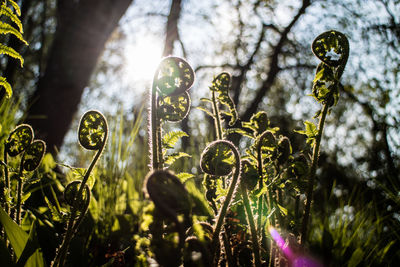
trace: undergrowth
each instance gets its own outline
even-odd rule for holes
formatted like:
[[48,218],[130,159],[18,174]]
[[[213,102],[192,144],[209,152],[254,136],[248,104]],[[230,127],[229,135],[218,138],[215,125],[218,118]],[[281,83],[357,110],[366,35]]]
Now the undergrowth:
[[[296,132],[305,136],[306,145],[304,151],[293,151],[290,139],[282,134],[280,129],[271,123],[266,112],[260,111],[254,114],[249,121],[241,121],[229,93],[232,78],[228,72],[219,73],[210,83],[209,95],[204,97],[199,107],[213,122],[214,141],[201,145],[203,152],[191,155],[176,147],[181,138],[191,138],[182,130],[166,131],[168,124],[179,122],[188,116],[191,106],[190,89],[195,81],[195,74],[188,62],[178,57],[165,57],[155,72],[149,95],[147,138],[140,134],[143,118],[143,108],[138,111],[132,124],[127,124],[123,114],[113,117],[110,126],[101,112],[90,110],[83,115],[78,128],[78,143],[91,153],[93,157],[87,168],[77,168],[56,162],[50,154],[45,154],[45,142],[34,139],[34,130],[27,124],[14,125],[16,111],[7,102],[3,102],[0,110],[3,128],[0,138],[3,155],[2,166],[0,221],[1,225],[0,252],[2,266],[148,266],[156,263],[161,266],[351,266],[386,265],[400,255],[392,249],[399,239],[398,232],[387,223],[388,219],[379,215],[373,201],[365,202],[367,207],[356,207],[364,193],[356,187],[350,197],[339,199],[332,193],[326,197],[326,202],[338,202],[323,211],[324,218],[319,210],[313,208],[313,196],[318,179],[318,164],[326,118],[339,100],[339,93],[343,87],[340,82],[350,51],[347,37],[338,31],[330,30],[319,35],[312,44],[313,53],[321,61],[317,68],[310,94],[321,106],[313,118],[318,122],[304,121],[305,128]],[[200,160],[196,166],[189,166],[182,162],[189,157]],[[397,197],[385,189],[389,197],[398,202]],[[247,147],[236,147],[242,138]],[[198,168],[203,174],[191,173],[193,167]]]

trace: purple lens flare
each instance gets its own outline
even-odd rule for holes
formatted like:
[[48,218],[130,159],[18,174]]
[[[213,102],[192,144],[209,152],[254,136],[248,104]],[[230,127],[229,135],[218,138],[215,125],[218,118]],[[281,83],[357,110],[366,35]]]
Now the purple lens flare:
[[271,236],[285,256],[288,260],[289,262],[291,267],[322,267],[324,266],[317,261],[305,255],[295,254],[291,249],[289,246],[278,232],[276,229],[271,226],[270,225],[269,230]]

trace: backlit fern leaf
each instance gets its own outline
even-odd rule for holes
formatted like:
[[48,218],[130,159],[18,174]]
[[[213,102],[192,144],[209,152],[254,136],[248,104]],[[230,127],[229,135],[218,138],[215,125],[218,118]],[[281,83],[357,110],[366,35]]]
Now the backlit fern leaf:
[[24,60],[21,55],[12,48],[7,46],[0,43],[0,54],[6,54],[11,57],[18,59],[20,62],[21,67],[23,66]]
[[18,26],[20,32],[23,33],[23,28],[22,23],[18,17],[20,13],[19,7],[18,9],[15,9],[14,4],[16,4],[15,2],[11,3],[16,11],[17,14],[16,14],[8,7],[7,7],[5,2],[3,2],[0,9],[0,16],[4,15],[10,19],[12,21]]
[[9,24],[8,23],[0,22],[0,34],[12,34],[25,44],[28,45],[28,43],[24,39],[21,33],[15,28]]
[[[3,35],[11,34],[13,35],[26,45],[28,45],[27,41],[22,37],[23,29],[22,23],[19,18],[21,11],[19,5],[15,1],[11,0],[5,1],[1,1],[0,14],[1,21],[0,22],[0,34],[5,34]],[[24,61],[22,56],[16,51],[12,48],[4,44],[0,43],[0,54],[5,54],[11,57],[19,60],[22,68]],[[5,77],[0,77],[0,88],[3,87],[6,92],[5,97],[10,98],[12,94],[12,87],[7,81]],[[7,18],[17,25],[17,28],[4,21],[7,19]],[[14,11],[6,5],[10,4],[14,10]]]
[[11,97],[12,93],[12,89],[11,85],[7,82],[5,77],[0,77],[0,87],[3,87],[5,89],[6,93],[6,97],[9,98]]
[[12,5],[14,9],[16,14],[19,16],[21,16],[21,13],[19,5],[15,2],[15,1],[11,0],[6,1]]

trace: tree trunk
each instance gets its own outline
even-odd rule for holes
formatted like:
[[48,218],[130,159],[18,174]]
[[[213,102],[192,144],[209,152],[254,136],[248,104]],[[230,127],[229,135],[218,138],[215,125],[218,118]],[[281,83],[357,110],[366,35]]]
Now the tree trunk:
[[27,123],[31,124],[39,137],[47,143],[48,151],[54,153],[61,145],[65,135],[69,128],[84,89],[87,85],[106,42],[113,31],[117,26],[120,19],[133,0],[104,0],[100,1],[94,0],[84,0],[78,1],[58,0],[57,28],[51,50],[47,59],[45,73],[39,80],[37,89],[30,101],[30,107],[28,114]]

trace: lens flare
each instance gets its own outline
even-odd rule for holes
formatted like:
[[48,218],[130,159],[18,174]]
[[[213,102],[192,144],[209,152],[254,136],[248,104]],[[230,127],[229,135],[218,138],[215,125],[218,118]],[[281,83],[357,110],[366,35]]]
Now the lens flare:
[[271,236],[285,256],[289,261],[291,267],[322,267],[324,266],[317,261],[306,255],[296,254],[293,252],[289,246],[281,236],[276,229],[271,226],[270,225],[269,230]]

